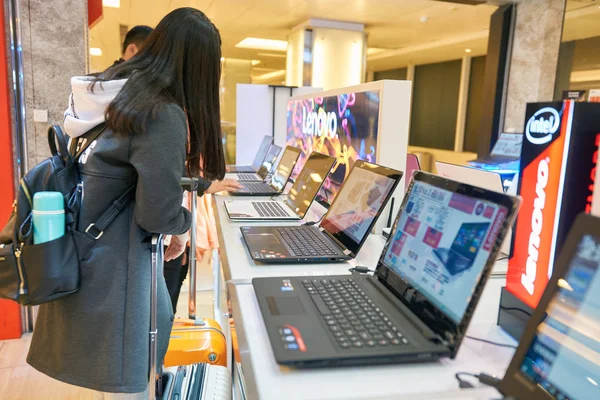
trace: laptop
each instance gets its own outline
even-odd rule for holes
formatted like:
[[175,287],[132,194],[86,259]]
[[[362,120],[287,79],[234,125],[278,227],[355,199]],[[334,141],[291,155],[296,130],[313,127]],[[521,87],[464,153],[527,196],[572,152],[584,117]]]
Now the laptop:
[[581,213],[573,225],[554,265],[554,272],[538,304],[529,321],[504,377],[498,386],[498,390],[507,398],[533,400],[583,400],[600,399],[600,218]]
[[282,193],[289,180],[291,174],[301,153],[300,149],[291,146],[287,146],[271,179],[270,182],[240,182],[241,188],[238,189],[229,193],[232,196],[265,196],[276,195]]
[[267,177],[273,168],[276,161],[282,149],[281,147],[276,145],[272,145],[266,155],[258,171],[250,173],[243,173],[239,172],[226,174],[226,178],[236,179],[241,182],[245,181],[250,182],[263,182]]
[[317,195],[331,169],[335,163],[336,158],[316,152],[312,152],[299,174],[285,199],[281,200],[264,200],[248,201],[244,200],[226,201],[225,206],[230,219],[235,220],[257,221],[268,220],[299,220],[303,218]]
[[[460,227],[452,243],[450,248],[440,248],[434,249],[434,253],[444,265],[446,269],[451,275],[455,275],[471,267],[482,244],[485,239],[487,231],[489,230],[490,222],[485,222],[481,223],[463,223]],[[434,229],[432,234],[437,234]]]
[[355,258],[402,177],[402,172],[363,161],[357,160],[321,222],[319,226],[306,224],[301,226],[241,227],[242,234],[252,259],[265,263],[280,263],[293,262],[300,263],[345,261]]
[[[486,282],[503,238],[516,215],[520,202],[518,198],[456,182],[423,172],[416,172],[395,221],[391,238],[387,241],[373,275],[350,275],[306,277],[254,278],[253,284],[276,360],[280,364],[298,367],[322,367],[430,361],[445,357],[455,358]],[[454,275],[434,254],[435,248],[450,247],[464,223],[491,223],[472,265]]]
[[497,141],[492,149],[491,153],[487,156],[470,161],[470,163],[479,164],[505,164],[517,161],[520,159],[521,153],[521,149],[524,135],[521,133],[500,133]]
[[265,135],[262,140],[254,159],[252,165],[248,166],[238,165],[227,165],[227,171],[233,173],[237,172],[248,173],[257,172],[259,169],[273,141],[273,136]]

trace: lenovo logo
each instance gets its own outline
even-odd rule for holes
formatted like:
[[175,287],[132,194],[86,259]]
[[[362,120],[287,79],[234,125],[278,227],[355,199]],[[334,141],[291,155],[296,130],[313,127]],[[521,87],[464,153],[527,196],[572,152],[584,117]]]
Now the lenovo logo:
[[536,193],[537,197],[534,201],[534,206],[531,223],[531,231],[529,239],[528,252],[525,274],[522,274],[521,283],[530,295],[533,295],[535,286],[534,285],[536,277],[540,243],[540,235],[543,225],[543,213],[546,197],[545,189],[548,183],[549,177],[549,158],[541,160],[538,165],[537,181],[536,186]]
[[525,131],[527,139],[533,144],[539,145],[549,143],[552,139],[553,135],[558,131],[560,120],[559,112],[555,109],[551,107],[544,107],[536,112],[529,120],[527,123]]

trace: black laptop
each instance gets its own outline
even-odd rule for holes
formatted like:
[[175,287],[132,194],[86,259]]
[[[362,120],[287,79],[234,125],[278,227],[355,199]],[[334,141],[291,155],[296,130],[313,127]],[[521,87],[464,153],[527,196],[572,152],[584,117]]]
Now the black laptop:
[[581,213],[576,220],[554,265],[554,273],[529,321],[515,354],[499,387],[500,392],[508,398],[520,400],[583,400],[600,399],[600,218]]
[[274,167],[274,165],[282,149],[281,147],[276,145],[272,145],[266,155],[260,167],[257,172],[245,173],[237,172],[225,175],[226,177],[230,177],[237,180],[241,182],[263,182],[267,177]]
[[299,220],[303,218],[313,202],[335,162],[337,158],[316,152],[312,152],[305,163],[288,194],[281,199],[255,200],[240,200],[226,201],[224,204],[230,219],[237,221],[294,220]]
[[[388,240],[373,275],[353,275],[302,277],[254,278],[253,284],[276,360],[280,364],[301,367],[377,364],[435,360],[456,355],[508,228],[514,220],[519,204],[519,198],[466,185],[418,171],[414,176]],[[471,267],[455,275],[450,274],[434,253],[435,248],[450,247],[462,225],[471,222],[490,222],[489,228]]]
[[308,225],[285,227],[241,227],[242,234],[251,256],[255,261],[276,263],[289,262],[338,262],[355,258],[402,177],[402,172],[363,161],[357,160],[321,222],[320,226]]
[[247,173],[257,172],[265,158],[273,140],[273,136],[265,135],[262,140],[258,150],[253,161],[252,165],[248,166],[240,165],[227,165],[227,171],[234,173],[238,172]]
[[289,179],[302,150],[291,146],[287,146],[278,164],[274,173],[269,182],[239,182],[242,187],[229,193],[234,196],[265,196],[274,195],[282,193]]

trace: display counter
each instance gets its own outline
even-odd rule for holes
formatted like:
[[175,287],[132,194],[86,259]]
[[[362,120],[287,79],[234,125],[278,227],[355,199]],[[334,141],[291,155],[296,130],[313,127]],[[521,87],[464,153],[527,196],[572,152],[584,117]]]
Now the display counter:
[[[351,274],[347,269],[359,265],[375,268],[385,242],[383,237],[371,234],[356,260],[347,263],[262,265],[255,263],[249,256],[239,228],[245,225],[271,225],[276,224],[299,225],[307,221],[318,220],[323,211],[318,204],[314,204],[304,221],[290,222],[230,222],[223,202],[234,198],[226,196],[214,196],[214,206],[220,245],[220,262],[215,263],[215,268],[221,268],[226,284],[214,283],[224,289],[227,297],[228,311],[216,306],[215,313],[222,316],[230,316],[238,347],[230,366],[234,375],[236,398],[257,399],[420,399],[492,399],[498,394],[490,388],[459,390],[455,376],[456,372],[485,373],[502,376],[513,354],[513,350],[466,338],[455,360],[445,359],[430,363],[298,370],[280,366],[275,361],[251,281],[255,277],[298,276],[313,276],[335,274]],[[500,292],[505,282],[506,260],[497,261],[492,275],[484,291],[467,335],[487,340],[516,345],[517,344],[496,325]],[[215,304],[225,304],[222,300],[216,299]],[[226,333],[231,344],[231,331]]]

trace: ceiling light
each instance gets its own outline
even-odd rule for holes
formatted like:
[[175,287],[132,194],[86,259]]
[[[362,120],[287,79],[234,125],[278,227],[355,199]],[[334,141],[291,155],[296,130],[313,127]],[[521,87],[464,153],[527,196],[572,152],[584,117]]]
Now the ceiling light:
[[426,23],[428,21],[429,17],[425,15],[423,17],[422,15],[419,19],[421,23]]
[[244,39],[234,46],[239,48],[256,49],[261,49],[275,51],[287,51],[287,41],[261,38],[248,37]]
[[93,47],[89,49],[89,54],[92,56],[102,56],[102,49]]
[[120,0],[102,0],[102,3],[104,7],[116,8],[120,8]]
[[465,50],[466,53],[470,53],[473,51],[469,48],[468,48],[466,49]]
[[287,56],[286,54],[274,53],[264,53],[260,52],[262,53],[257,53],[258,56],[268,57],[279,58],[286,58]]
[[225,60],[224,56],[223,58],[222,56],[220,59],[221,62],[224,62]]
[[387,49],[379,48],[369,47],[371,48],[367,48],[367,55],[370,55],[380,53],[386,50]]
[[252,66],[255,66],[261,63],[261,60],[252,60],[251,62]]

